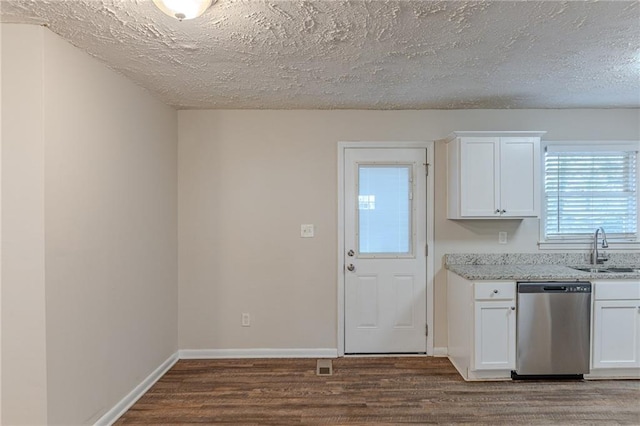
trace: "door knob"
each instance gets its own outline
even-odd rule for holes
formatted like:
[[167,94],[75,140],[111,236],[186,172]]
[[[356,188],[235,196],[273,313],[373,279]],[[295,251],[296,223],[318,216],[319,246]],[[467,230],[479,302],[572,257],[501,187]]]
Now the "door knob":
[[350,264],[346,266],[347,270],[351,272],[355,271],[355,266],[352,264]]

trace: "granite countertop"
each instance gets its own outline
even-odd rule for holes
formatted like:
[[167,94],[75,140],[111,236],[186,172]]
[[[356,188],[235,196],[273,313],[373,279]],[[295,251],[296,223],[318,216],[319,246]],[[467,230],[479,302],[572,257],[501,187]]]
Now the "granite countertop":
[[[531,281],[552,280],[556,281],[591,280],[640,279],[640,272],[587,272],[574,269],[569,266],[591,268],[588,255],[576,253],[530,254],[517,253],[485,254],[446,254],[445,259],[445,268],[469,280],[514,280]],[[610,260],[604,265],[598,265],[599,268],[616,267],[628,267],[640,269],[640,253],[618,253],[610,255]]]
[[567,266],[550,264],[527,264],[485,265],[453,264],[446,265],[447,269],[469,280],[519,280],[534,281],[547,280],[562,281],[606,279],[636,279],[640,280],[640,272],[625,273],[615,272],[586,272],[573,269]]

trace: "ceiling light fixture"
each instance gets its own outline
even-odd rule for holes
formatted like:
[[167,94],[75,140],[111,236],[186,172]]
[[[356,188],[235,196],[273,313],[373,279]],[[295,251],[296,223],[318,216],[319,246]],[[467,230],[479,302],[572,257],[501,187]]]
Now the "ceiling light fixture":
[[153,3],[164,13],[179,20],[179,21],[191,19],[201,16],[211,5],[218,0],[153,0]]

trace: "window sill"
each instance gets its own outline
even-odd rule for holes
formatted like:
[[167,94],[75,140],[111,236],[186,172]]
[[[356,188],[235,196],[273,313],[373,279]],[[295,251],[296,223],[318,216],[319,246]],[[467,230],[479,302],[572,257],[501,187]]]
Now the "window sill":
[[[560,250],[564,251],[571,250],[590,250],[593,246],[593,242],[588,242],[552,241],[554,242],[546,241],[541,241],[537,243],[540,250]],[[609,247],[601,250],[612,251],[620,250],[624,251],[629,250],[636,250],[640,249],[640,242],[636,241],[637,242],[628,241],[630,242],[609,242]]]

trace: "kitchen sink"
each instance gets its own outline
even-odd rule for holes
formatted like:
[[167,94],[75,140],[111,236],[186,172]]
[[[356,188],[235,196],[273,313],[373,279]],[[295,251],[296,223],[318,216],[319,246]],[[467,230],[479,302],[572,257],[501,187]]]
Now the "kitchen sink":
[[626,267],[569,267],[573,269],[586,272],[597,273],[635,273],[640,272],[640,268]]
[[610,272],[616,273],[633,273],[640,272],[640,268],[624,267],[607,267],[606,270]]
[[571,267],[569,268],[581,271],[595,273],[606,272],[610,272],[607,268],[589,267]]

